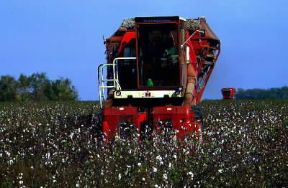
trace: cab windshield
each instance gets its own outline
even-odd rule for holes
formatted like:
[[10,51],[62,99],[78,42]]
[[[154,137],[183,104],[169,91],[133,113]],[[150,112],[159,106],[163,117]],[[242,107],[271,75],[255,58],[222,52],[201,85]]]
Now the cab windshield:
[[169,24],[139,24],[138,33],[138,41],[139,49],[138,47],[139,61],[139,79],[141,87],[150,87],[154,86],[158,87],[177,86],[179,85],[179,74],[178,37],[177,33],[178,29],[176,24]]

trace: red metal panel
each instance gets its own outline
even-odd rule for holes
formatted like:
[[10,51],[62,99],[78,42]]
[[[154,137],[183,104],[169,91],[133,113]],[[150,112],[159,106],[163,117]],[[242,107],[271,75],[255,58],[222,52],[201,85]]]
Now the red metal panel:
[[118,107],[104,108],[103,111],[103,116],[102,129],[106,140],[109,141],[113,140],[113,139],[118,131],[119,126],[121,122],[128,122],[132,124],[137,128],[138,132],[140,132],[140,128],[142,123],[147,120],[147,113],[145,112],[138,112],[137,107],[131,107],[126,106],[124,107]]
[[153,124],[157,132],[161,132],[161,127],[158,126],[158,122],[163,121],[171,121],[173,128],[174,131],[176,131],[176,135],[178,140],[183,140],[188,134],[200,131],[200,128],[199,123],[196,122],[194,117],[194,113],[190,110],[190,106],[162,106],[160,107],[154,107],[153,110]]
[[[126,32],[123,37],[119,48],[118,50],[118,54],[121,56],[123,56],[123,54],[122,54],[125,47],[132,39],[136,39],[136,33],[133,31],[129,31],[131,32]],[[135,47],[136,49],[136,46]]]

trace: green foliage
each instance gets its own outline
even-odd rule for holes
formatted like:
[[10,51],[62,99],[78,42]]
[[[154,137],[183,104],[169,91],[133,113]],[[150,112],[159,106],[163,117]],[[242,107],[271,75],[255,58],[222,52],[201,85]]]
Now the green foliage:
[[74,100],[78,98],[78,96],[76,92],[74,91],[76,91],[74,86],[71,86],[71,81],[68,79],[63,79],[59,80],[56,80],[52,82],[52,87],[53,95],[50,96],[52,96],[52,100]]
[[248,89],[246,90],[242,89],[238,89],[236,94],[236,98],[239,99],[288,99],[288,87],[286,86],[281,88],[262,89]]
[[0,79],[0,101],[14,101],[16,98],[17,82],[13,77],[9,76],[2,76]]
[[2,76],[0,80],[0,101],[23,101],[21,102],[30,101],[44,101],[51,100],[60,101],[66,100],[78,100],[78,94],[75,88],[69,79],[63,79],[63,78],[55,80],[49,80],[45,73],[35,73],[30,76],[28,76],[21,74],[17,80],[10,76]]

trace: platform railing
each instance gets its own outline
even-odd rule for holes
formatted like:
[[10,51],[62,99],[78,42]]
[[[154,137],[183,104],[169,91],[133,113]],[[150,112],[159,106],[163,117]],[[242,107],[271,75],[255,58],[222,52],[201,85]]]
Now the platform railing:
[[[103,64],[99,65],[98,70],[98,80],[99,94],[100,106],[102,109],[103,105],[103,101],[107,99],[107,93],[108,89],[113,89],[119,91],[121,91],[121,87],[119,81],[118,68],[117,66],[119,61],[124,60],[136,60],[136,57],[119,57],[114,59],[112,64]],[[107,78],[107,71],[109,67],[112,67],[112,78]]]

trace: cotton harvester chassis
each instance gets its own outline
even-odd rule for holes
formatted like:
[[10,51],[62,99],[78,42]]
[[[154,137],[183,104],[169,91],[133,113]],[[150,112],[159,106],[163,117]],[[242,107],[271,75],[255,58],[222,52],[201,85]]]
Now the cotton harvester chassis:
[[107,59],[107,63],[101,64],[98,68],[99,94],[101,109],[101,130],[103,134],[103,138],[107,142],[113,141],[117,136],[126,139],[131,139],[132,132],[140,136],[138,140],[151,139],[153,133],[159,134],[173,132],[174,137],[181,141],[195,133],[201,136],[201,118],[198,111],[193,110],[200,101],[208,80],[212,72],[220,51],[220,41],[210,28],[204,18],[190,19],[186,19],[177,16],[173,17],[140,17],[124,20],[122,24],[116,32],[109,38],[105,39]]

